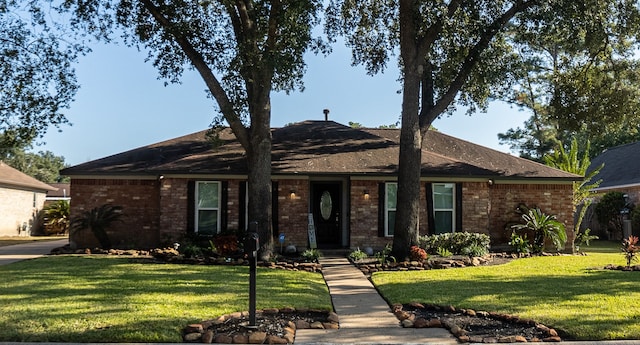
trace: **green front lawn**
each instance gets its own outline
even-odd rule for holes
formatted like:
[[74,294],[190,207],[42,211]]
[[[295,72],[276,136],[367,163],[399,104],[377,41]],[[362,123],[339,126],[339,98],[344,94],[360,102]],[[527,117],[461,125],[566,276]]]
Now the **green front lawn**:
[[383,296],[391,303],[407,303],[412,301],[513,314],[526,318],[530,318],[568,333],[571,338],[589,340],[620,339],[640,339],[640,272],[626,272],[601,269],[607,264],[624,265],[626,261],[616,245],[599,243],[594,248],[586,247],[587,256],[567,256],[539,257],[516,260],[504,265],[457,269],[401,272],[377,272],[371,278]]
[[[43,342],[181,342],[180,331],[187,324],[213,318],[232,312],[248,310],[249,270],[247,266],[207,266],[160,264],[140,264],[125,258],[89,256],[57,256],[25,261],[0,267],[0,341]],[[322,274],[263,269],[258,268],[257,277],[257,308],[303,307],[331,310],[331,301]]]

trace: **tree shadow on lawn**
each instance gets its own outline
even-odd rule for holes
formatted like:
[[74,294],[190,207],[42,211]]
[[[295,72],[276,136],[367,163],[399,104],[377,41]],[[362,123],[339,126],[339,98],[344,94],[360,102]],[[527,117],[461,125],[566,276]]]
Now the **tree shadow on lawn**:
[[414,301],[439,305],[452,305],[456,307],[513,314],[536,320],[566,333],[563,339],[570,338],[589,340],[614,339],[640,339],[640,309],[635,307],[640,297],[637,287],[640,282],[640,272],[620,272],[601,270],[588,270],[587,276],[545,275],[515,278],[506,280],[487,275],[475,275],[463,278],[439,279],[426,281],[401,283],[397,282],[384,283],[377,286],[382,295],[391,303],[406,303]]
[[[157,264],[140,264],[124,258],[104,258],[96,260],[79,257],[52,257],[17,263],[0,268],[3,290],[0,300],[0,341],[151,342],[181,342],[181,329],[187,324],[213,318],[232,312],[248,310],[248,293],[249,287],[248,268],[243,266],[200,266]],[[257,308],[282,307],[298,301],[308,301],[310,296],[328,296],[323,280],[305,278],[308,273],[300,271],[296,282],[283,282],[283,273],[270,270],[259,270],[257,278]]]

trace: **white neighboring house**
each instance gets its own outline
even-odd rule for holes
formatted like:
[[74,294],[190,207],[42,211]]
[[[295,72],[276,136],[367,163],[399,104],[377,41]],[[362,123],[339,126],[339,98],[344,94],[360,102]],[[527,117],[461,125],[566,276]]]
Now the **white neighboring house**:
[[15,169],[0,161],[0,236],[27,236],[31,235],[31,230],[37,226],[38,214],[43,208],[47,192],[56,189],[49,185],[25,174]]

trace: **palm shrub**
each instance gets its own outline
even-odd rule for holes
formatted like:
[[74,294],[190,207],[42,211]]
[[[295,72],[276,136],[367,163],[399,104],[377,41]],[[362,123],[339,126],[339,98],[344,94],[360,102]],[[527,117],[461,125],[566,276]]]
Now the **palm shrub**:
[[565,227],[563,223],[557,220],[555,216],[545,214],[538,207],[529,209],[521,216],[524,223],[512,225],[512,229],[518,231],[528,231],[532,232],[534,237],[532,245],[533,252],[540,253],[544,248],[545,240],[549,239],[558,251],[564,248],[567,238]]
[[48,206],[44,211],[44,218],[45,234],[52,234],[65,233],[69,230],[70,222],[70,209],[69,202],[65,200],[61,200]]
[[109,204],[105,204],[86,211],[74,218],[71,223],[71,231],[74,232],[82,231],[88,229],[94,234],[103,249],[107,249],[111,248],[111,242],[107,233],[106,230],[114,221],[119,221],[122,216],[122,207]]

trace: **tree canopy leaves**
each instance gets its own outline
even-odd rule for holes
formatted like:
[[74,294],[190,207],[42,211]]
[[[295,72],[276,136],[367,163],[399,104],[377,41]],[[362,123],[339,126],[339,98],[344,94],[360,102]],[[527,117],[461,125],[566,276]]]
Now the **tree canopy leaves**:
[[0,0],[0,131],[3,135],[2,147],[9,147],[27,145],[45,133],[50,126],[58,127],[68,122],[63,113],[72,101],[78,88],[73,65],[78,55],[86,51],[81,45],[64,39],[64,27],[53,20],[56,16],[50,13],[51,8],[49,2],[4,0]]

